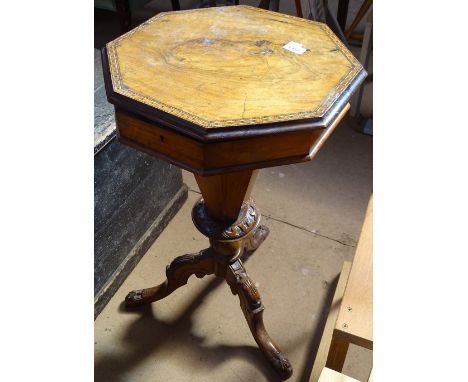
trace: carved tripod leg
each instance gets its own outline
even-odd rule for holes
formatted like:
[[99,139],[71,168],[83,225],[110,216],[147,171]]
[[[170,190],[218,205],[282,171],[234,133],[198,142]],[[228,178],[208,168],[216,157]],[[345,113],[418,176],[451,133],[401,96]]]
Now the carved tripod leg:
[[226,275],[226,280],[230,286],[233,293],[238,295],[240,300],[240,304],[247,321],[252,334],[260,349],[272,366],[282,379],[288,379],[292,374],[292,367],[290,363],[281,352],[271,339],[264,326],[263,319],[263,312],[264,308],[261,302],[259,293],[253,282],[247,274],[245,269],[240,260],[237,260],[228,267]]
[[125,303],[127,307],[131,307],[138,306],[153,302],[162,299],[170,294],[175,290],[187,283],[189,277],[194,274],[200,278],[206,275],[214,273],[214,265],[210,250],[204,250],[196,254],[189,254],[176,257],[166,269],[167,280],[161,284],[155,287],[140,290],[132,291],[125,297]]

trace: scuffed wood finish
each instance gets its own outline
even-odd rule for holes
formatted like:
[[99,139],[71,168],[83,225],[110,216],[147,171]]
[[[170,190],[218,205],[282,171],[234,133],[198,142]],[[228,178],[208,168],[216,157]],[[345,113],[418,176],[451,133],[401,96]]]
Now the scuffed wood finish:
[[[129,292],[125,299],[125,304],[127,308],[133,308],[160,300],[168,296],[177,289],[187,284],[189,278],[194,275],[198,278],[217,273],[218,276],[225,277],[227,270],[227,263],[219,264],[219,259],[214,253],[213,248],[207,248],[196,254],[188,254],[177,257],[166,267],[166,280],[157,286],[133,291]],[[242,259],[248,259],[268,236],[270,230],[265,226],[262,225],[255,228],[252,233],[248,238],[242,240],[243,246]]]
[[196,180],[204,199],[206,208],[210,216],[215,220],[233,222],[238,218],[243,201],[249,198],[251,190],[256,178],[258,171],[245,171],[228,173],[214,176],[205,176],[195,175]]
[[[323,117],[364,70],[359,62],[325,24],[247,6],[230,6],[163,13],[159,14],[128,33],[107,44],[107,49],[113,92],[207,129],[234,126],[244,126],[277,122],[285,122]],[[308,50],[302,54],[293,53],[282,47],[291,40],[300,44]]]
[[125,301],[127,307],[133,307],[142,305],[162,299],[170,294],[177,289],[186,284],[190,276],[194,274],[199,278],[214,273],[214,265],[210,254],[208,250],[204,250],[197,254],[188,254],[175,258],[167,268],[166,271],[167,280],[161,284],[155,287],[132,291],[126,296]]
[[348,282],[336,323],[335,330],[335,335],[344,338],[349,342],[371,349],[373,348],[373,243],[373,199],[371,198],[368,207],[364,223],[358,243]]
[[324,129],[305,130],[231,140],[205,143],[138,118],[132,114],[121,111],[116,111],[116,120],[120,141],[147,153],[173,163],[194,173],[204,176],[219,174],[247,169],[256,169],[293,163],[309,161],[314,157],[350,108],[348,103],[336,117],[331,125]]
[[282,379],[286,379],[290,377],[293,371],[291,363],[282,353],[272,340],[265,328],[263,321],[263,315],[264,307],[261,301],[260,295],[254,283],[247,273],[243,265],[241,260],[237,260],[228,267],[226,277],[226,281],[230,286],[233,294],[238,295],[242,309],[252,334],[259,347],[267,359]]

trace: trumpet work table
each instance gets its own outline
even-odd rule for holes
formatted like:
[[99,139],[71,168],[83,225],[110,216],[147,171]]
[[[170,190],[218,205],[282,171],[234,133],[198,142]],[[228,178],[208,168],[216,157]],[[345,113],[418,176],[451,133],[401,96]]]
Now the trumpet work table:
[[191,275],[201,277],[212,274],[224,278],[234,294],[238,295],[243,312],[255,340],[268,361],[284,380],[291,376],[293,367],[267,333],[262,318],[264,307],[257,288],[245,269],[242,257],[258,248],[268,234],[268,228],[260,224],[260,213],[250,194],[258,169],[312,160],[349,108],[348,99],[366,75],[363,68],[326,25],[286,15],[247,6],[230,6],[161,13],[106,45],[102,53],[107,98],[115,107],[116,121],[120,142],[172,163],[194,173],[202,195],[192,210],[193,223],[209,240],[210,246],[198,253],[176,257],[166,269],[167,280],[155,287],[133,291],[126,296],[126,306],[133,307],[163,299],[185,283]]

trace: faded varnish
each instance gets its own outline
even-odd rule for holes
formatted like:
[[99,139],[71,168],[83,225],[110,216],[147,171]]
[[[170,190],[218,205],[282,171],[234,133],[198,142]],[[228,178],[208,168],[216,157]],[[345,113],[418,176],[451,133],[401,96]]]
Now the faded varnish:
[[[362,68],[360,64],[324,24],[246,6],[230,6],[159,14],[132,31],[107,44],[112,82],[115,91],[132,99],[207,128],[247,125],[321,117],[339,97]],[[302,54],[293,53],[282,47],[290,41],[299,43],[308,50]]]

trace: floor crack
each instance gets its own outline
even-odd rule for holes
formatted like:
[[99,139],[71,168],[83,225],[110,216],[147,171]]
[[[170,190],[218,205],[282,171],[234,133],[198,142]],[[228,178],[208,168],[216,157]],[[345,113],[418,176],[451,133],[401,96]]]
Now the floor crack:
[[284,220],[276,218],[270,215],[264,214],[262,214],[263,217],[282,223],[286,224],[293,227],[307,232],[326,239],[334,241],[342,245],[351,247],[355,248],[357,246],[350,244],[346,243],[337,239],[324,235],[308,229],[302,226],[299,226]]
[[[315,235],[338,243],[342,245],[354,248],[357,246],[355,245],[349,244],[334,238],[318,233],[315,231],[310,230],[302,226],[296,225],[287,221],[277,218],[267,214],[262,214],[263,217],[285,224],[289,225],[290,226],[307,232]],[[200,192],[193,189],[189,188],[189,191],[201,195],[201,193]]]
[[190,188],[189,186],[189,191],[192,192],[196,193],[197,194],[201,195],[201,192],[195,190]]

